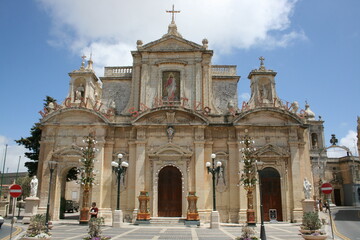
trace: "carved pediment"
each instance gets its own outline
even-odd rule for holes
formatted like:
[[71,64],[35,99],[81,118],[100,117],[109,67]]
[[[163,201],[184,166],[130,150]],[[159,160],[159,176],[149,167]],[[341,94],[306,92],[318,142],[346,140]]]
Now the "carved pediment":
[[135,125],[207,125],[208,123],[207,119],[203,116],[199,114],[195,113],[191,113],[183,109],[177,108],[169,109],[171,108],[167,109],[155,110],[144,113],[134,120],[133,123]]
[[191,157],[192,156],[192,152],[178,145],[172,143],[168,143],[166,144],[161,146],[154,150],[149,152],[148,156],[152,159],[163,159],[176,160],[187,159]]
[[303,121],[297,116],[287,111],[280,109],[276,108],[272,108],[259,108],[240,113],[238,117],[234,121],[234,125],[239,125],[242,123],[264,126],[279,126],[294,125],[298,125],[303,124]]
[[195,43],[176,36],[168,36],[160,39],[156,41],[151,42],[145,45],[141,48],[141,51],[163,51],[192,50],[198,50],[202,49],[202,46]]
[[289,157],[290,155],[290,153],[285,149],[272,144],[267,144],[259,149],[254,153],[256,156],[267,157]]

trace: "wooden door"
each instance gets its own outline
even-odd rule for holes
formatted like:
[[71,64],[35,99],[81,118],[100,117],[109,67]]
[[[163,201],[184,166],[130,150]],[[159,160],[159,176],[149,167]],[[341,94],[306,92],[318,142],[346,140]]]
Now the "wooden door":
[[158,217],[182,217],[182,188],[181,173],[176,167],[168,166],[162,169],[159,174],[158,189]]
[[261,183],[262,199],[264,214],[264,221],[270,221],[270,213],[269,215],[270,210],[276,209],[277,219],[277,221],[283,221],[282,214],[281,190],[280,177],[280,176],[276,169],[270,168],[266,168],[260,172],[261,176]]

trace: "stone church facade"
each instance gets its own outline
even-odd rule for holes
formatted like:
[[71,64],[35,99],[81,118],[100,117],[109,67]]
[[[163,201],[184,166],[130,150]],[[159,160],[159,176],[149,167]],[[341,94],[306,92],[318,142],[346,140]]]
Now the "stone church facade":
[[[240,142],[246,134],[255,140],[256,158],[264,163],[261,171],[265,220],[269,220],[269,210],[276,209],[276,220],[291,222],[301,221],[303,211],[301,202],[304,198],[303,182],[306,177],[314,186],[310,156],[312,149],[324,147],[323,120],[316,120],[308,105],[302,111],[296,102],[290,103],[281,101],[275,88],[276,72],[266,68],[262,57],[259,68],[249,72],[251,99],[238,106],[237,84],[240,78],[234,65],[212,65],[213,51],[208,49],[208,41],[204,39],[201,45],[184,39],[177,30],[176,24],[172,21],[166,34],[158,40],[145,44],[137,40],[137,50],[132,51],[133,66],[105,67],[104,76],[99,78],[93,70],[91,58],[87,63],[83,62],[80,68],[70,73],[70,84],[68,96],[62,104],[52,103],[41,112],[42,136],[38,171],[40,200],[39,211],[45,211],[49,186],[49,161],[57,161],[52,187],[50,216],[55,220],[59,218],[60,199],[65,196],[66,175],[70,169],[80,167],[82,140],[91,133],[98,141],[95,167],[98,172],[96,178],[98,185],[94,185],[90,194],[92,201],[96,202],[100,213],[109,224],[112,220],[112,212],[116,208],[117,184],[111,165],[119,153],[123,154],[123,160],[130,164],[121,184],[120,207],[127,221],[135,219],[139,206],[138,197],[141,191],[147,191],[150,198],[149,209],[151,217],[186,217],[188,205],[186,198],[189,192],[196,192],[197,206],[201,221],[208,222],[212,208],[212,176],[207,171],[206,162],[211,161],[211,154],[216,153],[216,161],[221,161],[222,167],[216,177],[216,200],[221,222],[237,223],[246,221],[247,200],[246,192],[239,182],[243,166]],[[259,185],[257,185],[254,197],[255,210],[259,221]]]

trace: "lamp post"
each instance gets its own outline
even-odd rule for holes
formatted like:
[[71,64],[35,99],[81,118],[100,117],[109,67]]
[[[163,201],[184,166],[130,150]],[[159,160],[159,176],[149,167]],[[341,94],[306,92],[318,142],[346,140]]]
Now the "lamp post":
[[120,185],[121,175],[125,175],[127,169],[129,165],[127,162],[123,161],[122,162],[123,154],[119,153],[117,157],[118,157],[118,161],[112,161],[111,164],[112,168],[113,166],[113,171],[116,173],[117,177],[117,206],[115,212],[114,210],[113,223],[113,227],[121,227],[122,223],[123,215],[121,210],[120,209]]
[[215,165],[215,162],[216,154],[213,153],[212,155],[211,153],[212,163],[208,162],[206,162],[206,165],[208,172],[212,174],[213,202],[213,210],[211,214],[210,228],[219,228],[219,214],[216,210],[216,198],[215,179],[215,174],[218,174],[220,170],[220,168],[222,164],[220,161],[217,161]]
[[[262,167],[264,163],[265,162],[258,161],[254,163],[256,164],[255,165],[258,173],[259,182],[259,186],[260,202],[260,212],[261,222],[260,235],[260,239],[262,240],[266,240],[266,235],[264,223],[264,216],[263,205],[262,194],[261,179],[261,175]],[[261,169],[258,168],[261,167]]]
[[53,161],[49,161],[48,164],[50,172],[50,179],[49,184],[48,197],[46,213],[46,218],[45,222],[46,226],[46,232],[49,232],[49,215],[50,199],[51,194],[52,178],[53,173],[57,164],[57,162]]
[[[246,134],[243,139],[243,140],[239,142],[245,146],[239,150],[243,153],[243,158],[244,168],[241,177],[240,181],[244,188],[247,192],[247,224],[252,226],[256,225],[255,217],[255,213],[253,203],[253,193],[255,186],[257,180],[255,174],[255,164],[256,160],[254,159],[253,155],[256,150],[257,149],[251,146],[256,142]],[[244,131],[247,133],[247,130]]]

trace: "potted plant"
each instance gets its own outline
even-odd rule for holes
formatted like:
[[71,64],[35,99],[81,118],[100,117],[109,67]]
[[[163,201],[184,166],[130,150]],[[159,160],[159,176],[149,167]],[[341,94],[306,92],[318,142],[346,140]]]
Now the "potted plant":
[[90,235],[87,237],[83,238],[83,240],[108,240],[112,238],[108,236],[101,236],[102,230],[101,232],[101,227],[104,223],[104,218],[102,217],[98,218],[90,218],[89,223],[88,234]]
[[302,237],[305,239],[312,240],[319,240],[326,239],[327,235],[322,231],[319,229],[322,227],[322,223],[320,219],[319,220],[318,212],[305,212],[303,216],[301,228],[300,232],[302,233]]
[[39,239],[46,240],[51,239],[51,234],[47,231],[46,224],[45,225],[46,218],[44,214],[37,214],[30,218],[30,223],[27,230],[25,235],[20,239],[24,240],[28,240]]
[[243,227],[242,225],[242,232],[241,230],[242,234],[241,237],[238,237],[234,240],[257,240],[259,239],[255,236],[253,235],[256,233],[254,229],[250,227],[244,225]]

